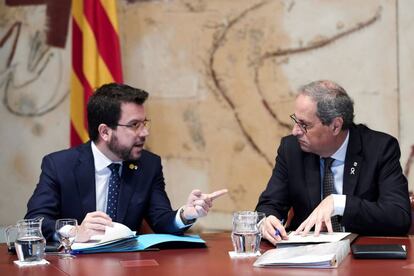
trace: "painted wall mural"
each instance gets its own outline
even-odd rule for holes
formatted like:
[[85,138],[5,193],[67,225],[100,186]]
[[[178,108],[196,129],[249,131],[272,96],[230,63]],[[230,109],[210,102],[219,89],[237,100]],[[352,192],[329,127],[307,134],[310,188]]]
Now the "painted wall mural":
[[[226,187],[231,191],[228,196],[217,201],[212,214],[198,222],[196,230],[229,229],[231,221],[229,216],[233,210],[254,209],[259,194],[264,189],[274,164],[275,153],[281,137],[290,133],[291,123],[289,118],[298,86],[317,79],[332,79],[345,87],[355,101],[356,121],[396,136],[401,144],[403,169],[413,189],[414,131],[411,126],[414,84],[410,77],[414,72],[414,57],[410,50],[413,46],[414,17],[408,12],[414,8],[414,3],[402,0],[335,1],[251,0],[230,1],[210,0],[145,1],[133,0],[119,0],[118,5],[119,21],[125,83],[148,90],[150,97],[147,109],[152,123],[151,134],[147,148],[162,156],[168,192],[175,208],[184,202],[189,191],[194,188],[210,191]],[[47,0],[39,1],[9,0],[0,5],[0,92],[2,98],[0,132],[2,144],[0,183],[0,225],[8,225],[24,215],[26,202],[37,182],[42,155],[69,146],[69,112],[70,28],[68,24],[70,1],[65,0],[58,6]],[[54,13],[62,13],[58,21]]]

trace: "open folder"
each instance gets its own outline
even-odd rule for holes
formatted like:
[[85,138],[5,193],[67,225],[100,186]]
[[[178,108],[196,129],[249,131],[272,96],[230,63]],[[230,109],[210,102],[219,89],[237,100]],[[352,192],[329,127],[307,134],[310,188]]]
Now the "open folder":
[[126,226],[122,224],[114,222],[114,227],[106,227],[105,235],[99,236],[93,236],[91,241],[83,243],[74,243],[72,246],[72,253],[75,254],[101,253],[110,252],[127,252],[147,250],[151,248],[183,248],[206,247],[205,242],[197,235],[182,235],[160,234],[151,234],[137,235]]

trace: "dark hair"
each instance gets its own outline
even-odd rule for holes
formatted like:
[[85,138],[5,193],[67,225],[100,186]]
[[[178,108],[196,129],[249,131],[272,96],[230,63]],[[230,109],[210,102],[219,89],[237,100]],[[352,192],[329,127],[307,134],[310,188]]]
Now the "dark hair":
[[317,103],[317,110],[316,115],[321,121],[323,125],[328,125],[337,117],[341,117],[343,121],[342,129],[348,129],[353,124],[354,114],[353,101],[342,87],[334,82],[326,80],[321,80],[319,81],[315,81],[303,86],[299,89],[299,93],[310,97]]
[[99,136],[98,128],[100,124],[105,124],[113,129],[116,127],[121,116],[121,103],[135,103],[139,105],[142,105],[148,97],[148,93],[146,91],[123,84],[113,83],[105,84],[98,88],[90,98],[87,106],[88,128],[89,136],[92,141],[97,141]]

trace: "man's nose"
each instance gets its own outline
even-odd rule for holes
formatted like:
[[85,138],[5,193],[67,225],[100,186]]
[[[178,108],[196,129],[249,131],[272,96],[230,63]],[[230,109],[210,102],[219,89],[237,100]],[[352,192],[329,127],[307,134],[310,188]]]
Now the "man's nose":
[[293,136],[299,136],[303,135],[303,131],[299,126],[299,125],[295,123],[292,128],[292,131],[291,132]]
[[143,129],[139,132],[139,136],[141,137],[145,137],[149,135],[149,129],[147,127],[143,127]]

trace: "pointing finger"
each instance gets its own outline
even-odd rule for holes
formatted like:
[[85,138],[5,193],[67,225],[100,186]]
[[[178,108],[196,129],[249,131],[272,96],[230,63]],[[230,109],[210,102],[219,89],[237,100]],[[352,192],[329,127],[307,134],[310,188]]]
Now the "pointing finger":
[[223,190],[219,190],[212,193],[208,195],[209,198],[213,200],[227,193],[229,191],[226,189],[221,189]]

